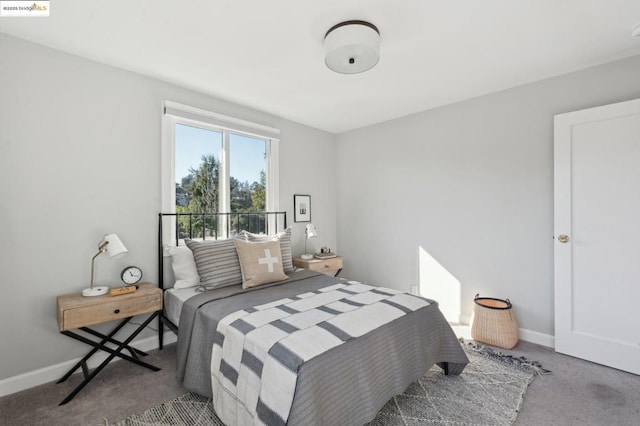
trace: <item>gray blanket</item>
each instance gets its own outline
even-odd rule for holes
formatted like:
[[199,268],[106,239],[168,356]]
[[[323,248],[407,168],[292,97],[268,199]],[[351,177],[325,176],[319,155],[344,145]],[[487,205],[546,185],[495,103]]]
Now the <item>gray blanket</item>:
[[[305,363],[298,374],[298,384],[288,423],[292,425],[331,424],[362,424],[372,420],[381,407],[393,396],[402,393],[408,385],[419,378],[434,364],[443,365],[447,362],[450,374],[457,374],[462,371],[468,360],[454,334],[434,302],[427,306],[404,316],[365,335],[347,342]],[[187,388],[206,396],[211,396],[210,362],[214,336],[218,321],[231,312],[310,291],[340,282],[341,279],[306,271],[292,273],[288,280],[273,285],[244,290],[237,286],[204,293],[189,299],[183,307],[178,338],[178,374]]]

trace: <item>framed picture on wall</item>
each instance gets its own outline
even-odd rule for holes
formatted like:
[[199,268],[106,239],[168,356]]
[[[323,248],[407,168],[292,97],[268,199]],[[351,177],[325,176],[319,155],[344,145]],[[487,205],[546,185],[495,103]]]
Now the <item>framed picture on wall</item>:
[[311,220],[310,199],[310,195],[294,194],[294,222],[310,222]]

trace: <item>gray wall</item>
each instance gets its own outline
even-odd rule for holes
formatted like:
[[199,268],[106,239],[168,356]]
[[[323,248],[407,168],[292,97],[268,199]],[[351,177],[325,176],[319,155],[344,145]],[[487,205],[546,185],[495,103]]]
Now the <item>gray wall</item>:
[[[83,356],[87,347],[57,333],[55,299],[57,295],[79,291],[88,285],[91,260],[104,233],[116,232],[130,251],[122,259],[97,258],[96,283],[106,285],[119,283],[119,270],[131,263],[143,268],[146,280],[157,282],[156,239],[156,217],[160,210],[161,100],[167,99],[279,128],[281,132],[280,159],[280,208],[288,211],[289,222],[293,223],[293,193],[312,194],[313,219],[321,234],[314,244],[336,246],[335,152],[333,135],[145,77],[14,38],[0,33],[0,233],[0,280],[2,292],[0,299],[0,380]],[[303,224],[294,224],[294,253],[302,252]],[[308,154],[314,161],[301,161]]]
[[[425,296],[436,295],[447,311],[461,310],[462,316],[470,315],[474,293],[512,299],[522,328],[553,335],[552,172],[552,118],[554,114],[640,97],[640,56],[338,135],[332,135],[260,112],[138,75],[0,34],[0,231],[3,237],[0,247],[0,340],[0,380],[82,356],[86,347],[58,334],[55,319],[55,296],[84,289],[89,279],[90,259],[104,233],[117,232],[131,252],[120,260],[98,259],[97,284],[114,284],[122,267],[131,264],[142,266],[149,281],[157,281],[155,249],[156,215],[160,208],[160,102],[167,99],[280,128],[280,207],[287,210],[294,232],[294,252],[302,252],[304,224],[293,224],[293,193],[312,195],[312,219],[320,234],[311,246],[329,245],[345,256],[344,276],[406,290],[417,284]],[[459,286],[460,295],[453,301],[447,298]]]
[[412,285],[420,285],[422,294],[442,301],[443,308],[450,312],[459,311],[464,319],[471,314],[474,294],[511,299],[520,327],[553,336],[553,115],[640,97],[640,55],[631,58],[466,101],[338,135],[336,144],[338,163],[338,232],[340,249],[345,258],[345,276],[409,291]]

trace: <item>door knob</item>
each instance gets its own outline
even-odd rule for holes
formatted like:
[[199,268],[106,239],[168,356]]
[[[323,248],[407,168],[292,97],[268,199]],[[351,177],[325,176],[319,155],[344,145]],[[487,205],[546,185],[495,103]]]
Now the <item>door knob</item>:
[[562,234],[558,236],[558,241],[562,243],[566,243],[569,242],[569,236],[564,234]]

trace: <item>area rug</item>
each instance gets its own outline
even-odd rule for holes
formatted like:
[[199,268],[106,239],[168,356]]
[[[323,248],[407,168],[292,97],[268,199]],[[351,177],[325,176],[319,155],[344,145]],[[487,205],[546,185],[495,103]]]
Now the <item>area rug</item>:
[[[403,394],[392,398],[381,410],[369,426],[432,425],[510,425],[514,423],[528,386],[537,375],[550,373],[538,364],[523,357],[513,357],[472,342],[462,342],[470,362],[460,376],[445,376],[439,367],[434,366],[419,380],[411,384]],[[194,393],[187,393],[177,399],[164,403],[141,414],[132,416],[115,424],[114,426],[145,426],[150,425],[183,426],[225,426],[215,414],[210,400]]]

